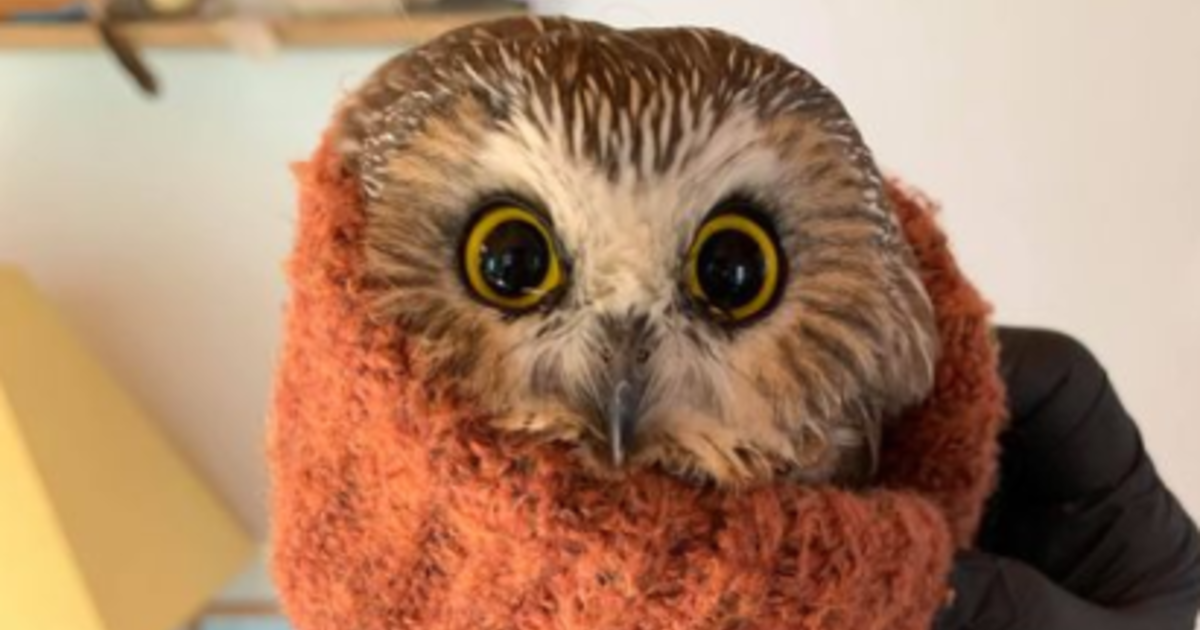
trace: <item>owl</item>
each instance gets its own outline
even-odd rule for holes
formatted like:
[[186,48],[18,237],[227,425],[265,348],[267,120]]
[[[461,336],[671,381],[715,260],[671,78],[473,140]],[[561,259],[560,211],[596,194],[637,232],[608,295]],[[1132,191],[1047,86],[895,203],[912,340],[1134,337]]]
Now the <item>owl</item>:
[[590,474],[617,477],[648,466],[699,483],[734,486],[777,480],[863,484],[872,479],[885,423],[929,394],[939,347],[931,303],[887,197],[879,168],[841,102],[813,76],[780,56],[722,32],[696,28],[623,30],[561,18],[513,18],[456,31],[388,61],[345,101],[334,142],[362,189],[365,274],[375,296],[372,318],[401,328],[418,349],[425,386],[436,395],[470,400],[505,439],[538,441],[567,448]]

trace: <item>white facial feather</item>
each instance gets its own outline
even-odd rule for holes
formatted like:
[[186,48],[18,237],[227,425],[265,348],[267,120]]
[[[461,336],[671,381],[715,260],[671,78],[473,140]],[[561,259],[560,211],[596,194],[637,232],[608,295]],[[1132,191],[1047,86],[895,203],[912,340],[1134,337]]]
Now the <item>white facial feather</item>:
[[[656,398],[680,406],[702,388],[713,403],[707,413],[676,408],[664,411],[665,421],[716,422],[735,432],[741,415],[774,414],[751,400],[737,400],[734,379],[754,379],[751,366],[742,375],[731,369],[731,359],[722,352],[730,347],[714,345],[712,353],[697,353],[694,344],[685,338],[685,328],[696,325],[677,312],[668,316],[671,304],[678,299],[683,258],[700,223],[713,206],[736,193],[768,189],[784,178],[783,166],[749,107],[736,108],[718,124],[706,101],[695,113],[682,101],[680,115],[685,124],[678,155],[689,158],[672,163],[665,172],[649,177],[654,145],[646,141],[639,156],[626,153],[614,182],[592,161],[572,153],[562,140],[571,132],[549,104],[534,107],[535,119],[518,116],[484,138],[477,157],[480,181],[473,184],[483,189],[520,191],[544,203],[572,266],[572,298],[560,307],[568,319],[561,338],[538,340],[536,324],[516,321],[510,356],[520,383],[539,362],[550,358],[569,378],[595,384],[604,365],[595,358],[602,348],[602,317],[646,313],[662,325],[654,363]],[[654,138],[649,108],[640,121],[630,112],[622,113],[623,131],[640,125],[644,137]],[[752,337],[777,334],[768,326],[744,333]],[[784,455],[792,456],[792,441],[779,435],[778,442],[789,444]]]
[[[801,478],[826,479],[837,473],[843,455],[868,450],[882,415],[917,400],[931,383],[936,344],[929,301],[882,192],[882,181],[861,138],[835,98],[808,74],[775,56],[710,30],[646,31],[625,36],[596,25],[534,20],[525,39],[507,40],[484,33],[418,51],[348,104],[349,140],[370,205],[375,236],[368,239],[396,318],[418,331],[439,331],[419,339],[436,369],[460,375],[467,391],[478,393],[501,427],[560,438],[602,433],[590,405],[603,396],[615,377],[603,356],[612,351],[612,322],[648,321],[653,338],[645,369],[649,379],[639,427],[642,460],[722,480],[744,479],[788,468]],[[433,265],[452,245],[481,199],[500,194],[516,196],[546,212],[566,263],[567,287],[548,309],[516,318],[480,303],[462,285],[460,273]],[[697,313],[684,292],[684,261],[698,229],[714,207],[733,197],[761,204],[778,237],[786,275],[776,305],[754,324],[729,330]]]

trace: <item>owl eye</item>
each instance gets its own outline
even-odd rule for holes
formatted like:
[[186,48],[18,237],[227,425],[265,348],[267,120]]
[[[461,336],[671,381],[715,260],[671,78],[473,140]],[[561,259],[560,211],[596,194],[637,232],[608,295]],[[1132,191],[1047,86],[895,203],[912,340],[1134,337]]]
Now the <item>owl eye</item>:
[[468,229],[462,248],[461,261],[462,269],[470,289],[483,301],[501,309],[514,312],[526,311],[539,305],[561,285],[563,280],[562,265],[549,229],[543,219],[532,211],[516,205],[507,203],[490,207],[479,213]]
[[778,292],[781,263],[776,240],[767,226],[751,214],[734,211],[724,211],[708,219],[700,228],[690,248],[686,264],[686,283],[689,294],[713,318],[723,323],[741,323],[761,313],[772,304]]

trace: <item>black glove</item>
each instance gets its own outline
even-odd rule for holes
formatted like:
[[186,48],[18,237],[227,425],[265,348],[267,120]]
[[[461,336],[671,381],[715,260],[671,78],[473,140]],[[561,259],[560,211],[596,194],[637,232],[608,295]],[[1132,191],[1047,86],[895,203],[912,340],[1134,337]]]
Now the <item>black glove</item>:
[[976,550],[959,555],[953,577],[954,601],[935,623],[938,630],[1182,630],[1194,628],[1200,601],[1200,537],[1194,524],[1158,476],[1132,419],[1127,415],[1099,363],[1081,343],[1059,333],[1002,327],[998,332],[1003,373],[1008,389],[1011,424],[1001,441],[1003,449],[999,487],[988,506]]

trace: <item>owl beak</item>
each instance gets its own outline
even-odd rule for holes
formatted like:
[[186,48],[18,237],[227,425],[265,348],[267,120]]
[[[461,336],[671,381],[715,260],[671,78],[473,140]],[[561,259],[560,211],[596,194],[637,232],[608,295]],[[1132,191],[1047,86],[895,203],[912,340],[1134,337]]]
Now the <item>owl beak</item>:
[[623,466],[634,449],[641,416],[645,411],[646,394],[650,380],[649,367],[653,348],[650,319],[642,313],[604,319],[607,351],[607,386],[597,392],[597,422],[607,434],[611,463],[615,467]]
[[622,466],[632,445],[645,387],[640,379],[621,379],[615,385],[607,409],[607,421],[612,464],[618,467]]

